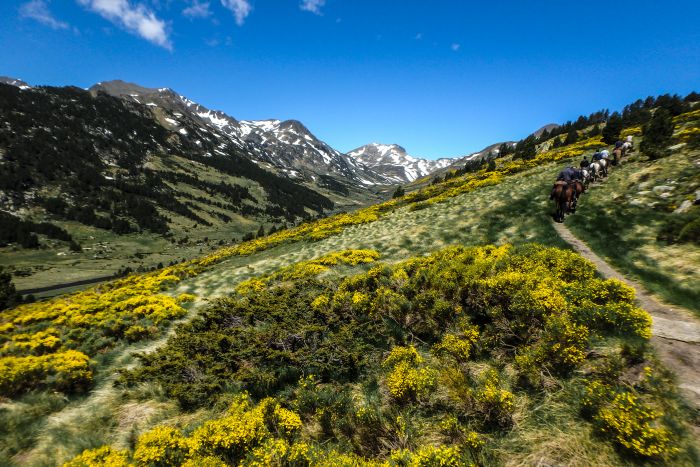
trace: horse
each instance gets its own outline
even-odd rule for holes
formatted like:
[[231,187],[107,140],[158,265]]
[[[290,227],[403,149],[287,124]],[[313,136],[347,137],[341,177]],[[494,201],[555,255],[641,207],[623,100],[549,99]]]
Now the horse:
[[598,161],[597,161],[600,165],[601,169],[600,174],[601,172],[601,178],[603,177],[607,177],[608,175],[608,168],[610,163],[609,160],[603,158]]
[[575,213],[576,211],[577,203],[580,196],[586,192],[586,188],[583,182],[579,180],[574,180],[568,184],[573,192],[573,196],[569,206],[569,211]]
[[562,181],[557,181],[553,187],[550,196],[550,200],[554,200],[556,205],[556,210],[554,216],[554,220],[557,222],[563,222],[564,218],[570,207],[574,194],[573,188],[566,182]]
[[583,181],[584,188],[587,189],[589,185],[592,180],[592,171],[590,170],[590,166],[587,168],[583,168],[581,169]]
[[621,161],[623,153],[623,151],[622,146],[621,148],[617,148],[612,152],[613,156],[613,158],[612,165],[617,166],[617,165],[621,165]]
[[627,155],[628,152],[632,151],[633,147],[633,143],[629,141],[625,141],[622,146],[622,155],[623,157]]
[[603,177],[601,175],[602,169],[601,164],[597,161],[590,163],[588,169],[590,172],[590,176],[592,181],[596,181]]

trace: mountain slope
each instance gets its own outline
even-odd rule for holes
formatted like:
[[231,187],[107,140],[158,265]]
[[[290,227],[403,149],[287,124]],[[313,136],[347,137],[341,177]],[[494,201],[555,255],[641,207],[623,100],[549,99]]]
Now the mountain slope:
[[[110,359],[99,359],[95,374],[110,375],[133,361],[128,351],[150,351],[123,376],[122,385],[103,384],[84,399],[78,395],[62,412],[59,404],[30,419],[32,405],[22,400],[7,402],[16,418],[37,431],[37,436],[18,437],[11,453],[22,452],[29,463],[64,461],[83,450],[72,441],[78,437],[90,446],[132,446],[136,435],[150,433],[135,444],[145,453],[153,440],[194,440],[214,451],[214,441],[266,413],[270,424],[284,417],[302,442],[295,449],[319,445],[318,457],[340,451],[346,456],[328,463],[348,462],[356,455],[383,461],[392,452],[393,459],[453,459],[456,466],[476,460],[486,465],[544,463],[553,464],[624,465],[631,460],[620,441],[629,439],[599,434],[602,417],[590,420],[600,408],[629,416],[612,398],[620,394],[633,401],[652,428],[671,435],[670,442],[660,442],[660,464],[693,466],[692,414],[679,401],[675,386],[638,334],[651,324],[635,306],[627,288],[597,278],[590,265],[569,251],[524,245],[533,242],[563,246],[550,221],[549,187],[561,166],[581,156],[579,151],[534,162],[497,160],[498,184],[460,192],[478,174],[433,185],[402,210],[394,203],[370,209],[353,225],[348,214],[306,225],[308,236],[295,237],[296,229],[216,252],[203,261],[211,267],[181,281],[167,296],[193,293],[199,297],[188,314],[195,319],[178,327],[165,342],[127,334],[146,341],[126,348],[119,366]],[[292,441],[276,439],[248,454],[284,455]],[[590,406],[593,414],[581,412],[581,395],[600,385],[604,388]],[[374,268],[374,254],[366,251],[332,254],[346,248],[373,248],[387,264]],[[178,411],[174,401],[206,406],[204,411]],[[142,384],[158,384],[158,400],[152,400]],[[248,405],[246,397],[232,398],[231,393],[245,390],[256,399]],[[122,314],[117,322],[127,329],[135,323]],[[580,213],[599,206],[583,198]],[[149,432],[165,420],[183,422]],[[273,439],[266,426],[282,427],[259,422],[264,437]],[[486,243],[501,245],[464,250],[463,246]],[[590,290],[605,290],[604,296],[590,297]],[[143,282],[159,274],[133,278]],[[609,312],[598,320],[598,308]],[[100,328],[82,331],[100,335]],[[510,172],[514,162],[522,171]]]
[[395,183],[404,183],[413,181],[454,163],[455,159],[444,158],[433,160],[418,158],[410,156],[403,147],[395,144],[388,144],[371,143],[355,149],[347,154],[354,159],[378,172]]
[[155,112],[148,106],[98,93],[92,94],[77,88],[22,88],[0,84],[0,174],[0,208],[13,212],[39,206],[55,217],[73,220],[122,233],[142,228],[163,234],[176,224],[187,220],[203,225],[230,221],[234,215],[283,223],[332,209],[334,204],[323,195],[291,179],[277,175],[258,166],[232,140],[223,140],[191,119],[184,118],[172,124],[164,112]]
[[185,121],[199,125],[200,131],[208,133],[222,144],[232,144],[249,158],[272,170],[303,183],[308,183],[347,194],[349,188],[358,185],[366,187],[390,182],[384,178],[319,140],[300,122],[293,120],[240,121],[220,111],[211,110],[167,88],[152,89],[117,80],[99,83],[89,89],[92,94],[104,93],[150,107],[155,113],[160,115],[163,123],[177,130]]
[[29,89],[30,87],[27,83],[21,80],[9,77],[4,76],[0,76],[0,83],[18,87],[18,88],[23,89]]

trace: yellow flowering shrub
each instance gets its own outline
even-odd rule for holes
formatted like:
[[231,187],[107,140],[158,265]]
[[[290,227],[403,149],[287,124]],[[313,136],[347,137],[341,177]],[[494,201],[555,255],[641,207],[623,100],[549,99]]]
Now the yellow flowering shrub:
[[390,455],[388,464],[391,466],[412,467],[455,467],[467,465],[464,454],[460,448],[455,446],[425,446],[414,452],[405,449],[394,451]]
[[635,394],[629,390],[615,391],[613,387],[598,380],[594,380],[587,385],[583,405],[586,410],[592,414],[593,422],[601,433],[608,436],[623,449],[634,455],[642,457],[658,457],[673,453],[678,449],[673,446],[670,431],[660,424],[659,418],[661,414],[650,408]]
[[82,453],[63,465],[63,467],[130,467],[131,465],[128,460],[129,454],[127,450],[115,450],[107,446],[94,449],[86,450]]
[[675,136],[681,141],[686,142],[692,138],[700,136],[700,127],[689,127],[691,128],[686,128],[679,131]]
[[674,117],[673,118],[673,123],[676,124],[686,122],[686,121],[700,119],[700,109],[699,109],[681,114]]
[[514,408],[514,396],[511,392],[501,388],[502,383],[496,370],[488,370],[485,376],[482,388],[475,393],[475,399],[479,407],[479,411],[483,414],[484,418],[487,423],[493,423],[502,426],[506,426],[510,424],[512,420],[512,415]]
[[329,304],[330,300],[328,296],[324,294],[320,295],[314,299],[311,305],[314,309],[318,310],[322,310],[326,308]]
[[181,465],[181,467],[228,467],[228,464],[218,457],[214,456],[197,456],[195,455],[185,460]]
[[315,448],[304,442],[291,442],[292,438],[298,434],[302,427],[302,421],[298,414],[281,406],[275,399],[268,398],[253,406],[245,393],[235,398],[228,411],[223,417],[208,421],[187,436],[175,428],[164,426],[159,426],[141,435],[132,454],[127,451],[116,451],[107,446],[84,452],[65,465],[70,467],[106,465],[127,466],[130,456],[137,466],[170,466],[175,465],[213,467],[228,465],[258,466],[281,465],[345,465],[343,461],[360,460],[356,457],[332,451],[326,452]]
[[274,407],[272,419],[274,426],[277,427],[279,434],[290,437],[298,433],[302,427],[302,422],[300,416],[296,413],[282,407],[278,404]]
[[388,357],[384,360],[383,365],[386,368],[390,368],[390,372],[386,377],[386,385],[389,392],[394,399],[403,400],[421,398],[427,396],[435,387],[437,383],[437,371],[433,369],[425,367],[418,367],[424,361],[413,346],[407,347],[396,346],[392,349]]
[[61,341],[58,335],[58,330],[49,327],[48,329],[34,333],[25,333],[12,335],[10,341],[4,343],[0,351],[0,355],[9,355],[22,354],[39,355],[56,350],[61,346]]
[[639,126],[634,126],[636,127],[631,127],[623,129],[620,134],[621,139],[622,138],[626,138],[628,136],[641,136],[642,134],[642,128]]
[[138,465],[151,466],[168,466],[181,464],[187,452],[187,445],[184,438],[179,430],[166,426],[159,426],[141,435],[138,439],[133,455],[134,459]]
[[465,325],[467,326],[462,326],[461,332],[457,334],[453,333],[448,333],[444,335],[441,341],[433,346],[433,352],[439,355],[445,354],[450,356],[459,362],[465,362],[469,360],[474,345],[479,337],[478,327]]
[[207,422],[193,432],[188,441],[191,453],[198,455],[219,455],[225,458],[242,458],[248,450],[260,444],[269,434],[265,424],[262,409],[234,413],[226,417]]
[[651,338],[651,327],[652,321],[649,314],[634,304],[634,289],[618,280],[614,279],[603,280],[593,279],[587,284],[578,283],[567,284],[565,293],[576,306],[572,308],[571,315],[575,321],[586,324],[590,329],[634,336],[645,340]]
[[159,292],[195,273],[188,267],[180,265],[138,276],[131,276],[101,285],[85,291],[55,298],[47,301],[25,304],[3,313],[0,319],[0,341],[4,342],[0,352],[3,357],[0,366],[0,395],[15,395],[30,389],[49,386],[59,390],[86,389],[92,379],[87,357],[114,345],[121,339],[131,341],[150,336],[169,321],[184,315],[186,311],[180,304],[179,300]]
[[192,294],[184,293],[178,296],[177,300],[181,303],[183,303],[192,302],[196,300],[196,296]]
[[21,393],[30,388],[48,386],[67,391],[87,389],[92,382],[92,375],[89,356],[74,350],[63,351],[39,356],[18,356],[0,357],[0,393],[7,395],[15,395]]

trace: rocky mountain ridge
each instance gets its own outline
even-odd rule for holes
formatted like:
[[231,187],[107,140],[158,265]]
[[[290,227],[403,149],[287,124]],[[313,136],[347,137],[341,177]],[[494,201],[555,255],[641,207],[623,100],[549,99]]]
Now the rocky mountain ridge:
[[371,143],[350,151],[348,155],[389,179],[394,183],[407,183],[430,174],[435,171],[452,165],[457,159],[447,158],[432,160],[410,156],[404,148],[396,144],[389,144]]

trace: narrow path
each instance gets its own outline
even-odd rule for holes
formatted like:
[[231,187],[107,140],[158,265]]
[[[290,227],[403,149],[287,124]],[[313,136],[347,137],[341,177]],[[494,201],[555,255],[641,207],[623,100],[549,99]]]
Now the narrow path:
[[651,295],[638,283],[630,280],[618,272],[589,248],[585,243],[580,240],[562,223],[554,223],[554,227],[563,240],[570,244],[577,252],[590,261],[594,263],[603,276],[620,280],[634,288],[639,305],[651,315],[653,320],[651,341],[657,351],[659,358],[676,374],[681,392],[696,410],[700,411],[700,322],[688,311],[662,303],[658,299]]

